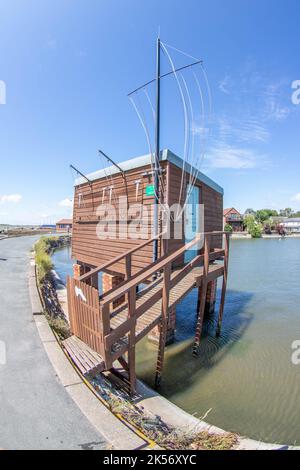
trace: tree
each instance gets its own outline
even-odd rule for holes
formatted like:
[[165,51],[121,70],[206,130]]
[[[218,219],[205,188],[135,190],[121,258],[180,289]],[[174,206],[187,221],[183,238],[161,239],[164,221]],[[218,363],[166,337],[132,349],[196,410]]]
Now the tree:
[[256,211],[256,215],[255,217],[258,223],[263,223],[270,218],[268,210],[263,209]]
[[244,214],[245,216],[250,215],[254,215],[257,213],[253,210],[255,209],[249,208],[247,209],[246,210]]
[[278,212],[276,210],[270,209],[261,209],[256,212],[256,219],[259,223],[263,223],[265,222],[272,217],[276,217],[278,216]]
[[285,217],[291,217],[293,214],[293,210],[290,208],[287,208],[280,210],[280,216]]
[[248,227],[249,227],[255,223],[255,216],[251,214],[247,215],[245,215],[243,221],[246,228],[248,229]]

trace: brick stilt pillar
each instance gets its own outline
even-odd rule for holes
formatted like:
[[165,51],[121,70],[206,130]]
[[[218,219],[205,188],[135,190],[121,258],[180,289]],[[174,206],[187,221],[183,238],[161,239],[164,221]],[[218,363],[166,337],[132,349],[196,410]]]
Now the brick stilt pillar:
[[[112,275],[105,273],[103,273],[102,278],[102,292],[104,293],[111,290],[112,289],[116,288],[120,283],[124,281],[124,275]],[[113,308],[117,307],[125,302],[125,295],[118,299],[114,302],[113,303]]]
[[206,298],[205,307],[205,315],[209,315],[214,313],[215,309],[216,298],[217,286],[217,280],[213,280],[208,283]]
[[73,275],[75,279],[79,277],[84,274],[84,266],[81,264],[74,264],[73,267]]
[[[176,307],[174,307],[169,310],[168,326],[166,340],[166,345],[169,345],[173,343],[175,339],[176,321]],[[148,336],[148,338],[151,342],[159,344],[159,338],[160,334],[159,329],[159,325],[158,325],[153,329],[152,329]]]
[[[78,263],[73,265],[73,275],[75,279],[89,272],[92,268],[82,263]],[[98,274],[94,274],[96,275],[91,276],[91,278],[86,279],[86,281],[85,282],[95,288],[98,289]]]

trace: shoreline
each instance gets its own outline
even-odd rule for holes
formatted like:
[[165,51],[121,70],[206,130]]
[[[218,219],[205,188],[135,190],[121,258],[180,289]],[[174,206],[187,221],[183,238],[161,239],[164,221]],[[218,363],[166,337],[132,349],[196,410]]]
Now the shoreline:
[[255,240],[260,239],[289,239],[300,238],[300,232],[299,234],[295,233],[296,234],[291,234],[284,236],[282,236],[278,234],[270,234],[272,235],[263,234],[261,237],[257,238],[252,238],[250,234],[246,233],[241,233],[237,232],[231,234],[231,239],[236,239],[241,240],[243,239],[247,240],[251,239]]
[[[160,394],[140,380],[138,380],[138,389],[139,397],[134,401],[136,405],[140,407],[151,415],[159,415],[166,424],[179,429],[192,430],[196,429],[200,432],[205,431],[215,434],[227,434],[231,431],[226,431],[222,429],[190,414]],[[238,443],[233,450],[300,450],[300,446],[296,446],[285,444],[268,443],[245,437],[238,435]],[[64,301],[61,309],[65,310],[67,306],[66,297],[66,288],[63,288],[64,284],[54,267],[52,274],[57,284],[57,296]],[[267,237],[277,239],[282,238],[279,236]],[[65,312],[67,317],[68,312]]]

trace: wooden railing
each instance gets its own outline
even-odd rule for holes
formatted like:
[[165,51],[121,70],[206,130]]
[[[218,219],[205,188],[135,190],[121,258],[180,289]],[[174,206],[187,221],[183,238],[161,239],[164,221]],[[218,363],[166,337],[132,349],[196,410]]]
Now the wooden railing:
[[135,247],[123,253],[109,261],[97,267],[78,277],[78,280],[86,282],[88,280],[93,276],[100,272],[108,270],[114,265],[121,262],[125,262],[125,279],[127,280],[131,278],[132,255],[138,251],[144,248],[156,240],[161,240],[161,244],[163,247],[163,237],[164,233],[160,233],[160,234],[150,239],[149,239]]
[[[222,257],[225,258],[228,253],[229,237],[229,232],[207,232],[198,235],[196,238],[172,254],[164,257],[123,283],[117,288],[103,295],[100,302],[101,320],[103,327],[103,334],[105,345],[105,361],[111,364],[122,350],[125,351],[127,346],[125,345],[115,353],[112,353],[112,347],[126,335],[129,333],[129,340],[128,345],[129,351],[135,348],[135,329],[138,318],[142,315],[160,299],[162,299],[162,323],[167,324],[170,295],[170,290],[174,287],[195,267],[203,264],[203,278],[207,283],[210,262]],[[110,324],[110,304],[111,304],[125,295],[127,296],[128,310],[128,316],[126,321],[112,331]],[[137,286],[158,276],[162,276],[161,288],[155,291],[153,295],[138,307],[136,305]],[[176,273],[175,277],[171,277],[172,271],[172,264],[188,250],[192,248],[202,240],[204,243],[204,252],[199,254]],[[225,244],[224,248],[214,250],[210,251],[211,239],[213,236],[224,236],[225,240]]]
[[[154,326],[159,325],[159,343],[155,383],[159,385],[162,373],[170,307],[174,305],[195,286],[199,287],[198,296],[197,319],[194,346],[194,353],[198,354],[203,322],[206,296],[208,283],[218,277],[223,276],[217,333],[220,333],[226,290],[230,233],[225,232],[206,232],[199,235],[193,240],[172,254],[166,254],[146,268],[132,275],[131,270],[131,255],[153,241],[156,237],[98,267],[77,279],[68,277],[68,294],[69,314],[72,333],[76,335],[102,357],[105,370],[113,369],[113,365],[116,360],[128,371],[131,390],[134,391],[136,382],[135,369],[135,350],[137,341],[147,334]],[[99,296],[99,291],[86,282],[90,277],[122,260],[124,260],[126,269],[126,278],[123,283],[113,290]],[[180,268],[173,269],[174,262],[188,250],[194,248],[196,252],[195,257]],[[110,305],[125,295],[127,301],[120,306],[112,314]],[[152,281],[145,289],[147,294],[137,297],[137,286],[148,281]],[[225,260],[223,264],[210,270],[210,263],[219,259]],[[187,281],[179,284],[194,268],[200,266],[199,271],[195,270]],[[122,315],[122,323],[115,322],[115,315]],[[137,332],[137,321],[144,314],[145,316],[139,323],[139,328]],[[211,243],[213,237],[219,237],[216,244]],[[159,305],[150,310],[158,301],[162,301]],[[220,237],[224,238],[224,244],[220,245]],[[123,355],[128,352],[127,362]],[[211,246],[222,246],[222,248],[211,248]],[[201,240],[201,246],[196,246]]]

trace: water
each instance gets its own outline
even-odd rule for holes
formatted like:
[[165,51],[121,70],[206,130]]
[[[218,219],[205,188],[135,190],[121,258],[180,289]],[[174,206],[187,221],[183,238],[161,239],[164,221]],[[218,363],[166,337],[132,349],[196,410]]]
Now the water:
[[64,283],[66,284],[66,281],[67,275],[73,276],[73,262],[71,259],[71,248],[70,246],[66,246],[55,251],[52,256],[52,260],[54,264],[55,269]]
[[[232,240],[231,245],[228,290],[221,338],[215,339],[215,318],[209,319],[205,324],[199,359],[192,357],[191,350],[195,326],[196,292],[192,292],[177,308],[177,342],[167,349],[161,393],[185,410],[201,418],[211,408],[206,420],[210,423],[255,439],[286,444],[300,444],[300,367],[291,363],[291,343],[300,337],[300,239],[260,239],[256,240]],[[137,347],[137,376],[152,386],[156,359],[156,347],[144,339]],[[69,269],[62,266],[62,271]]]

